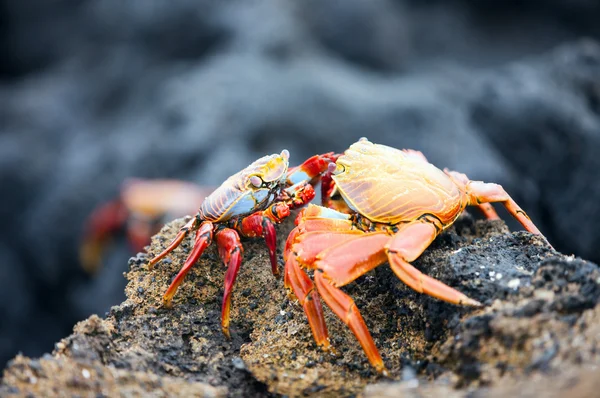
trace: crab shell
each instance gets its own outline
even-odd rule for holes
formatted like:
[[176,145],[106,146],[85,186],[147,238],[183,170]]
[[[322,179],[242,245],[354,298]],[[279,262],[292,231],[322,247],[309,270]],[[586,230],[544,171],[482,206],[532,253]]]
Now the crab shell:
[[214,222],[225,221],[237,216],[250,214],[256,211],[265,209],[276,197],[280,188],[285,185],[287,176],[289,153],[286,149],[279,154],[267,155],[257,160],[244,169],[228,178],[223,184],[204,200],[199,210],[199,214],[202,219]]
[[463,187],[441,170],[422,159],[410,153],[383,145],[371,143],[364,138],[352,145],[338,160],[332,176],[337,190],[350,208],[366,217],[371,221],[393,225],[414,220],[424,215],[432,215],[439,219],[444,227],[453,223],[467,205],[468,198]]

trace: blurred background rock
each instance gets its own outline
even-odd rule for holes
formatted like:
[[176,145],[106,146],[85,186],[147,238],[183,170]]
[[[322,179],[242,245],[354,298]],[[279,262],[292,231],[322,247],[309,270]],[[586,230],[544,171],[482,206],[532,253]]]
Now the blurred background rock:
[[128,247],[123,241],[106,252],[105,267],[93,278],[83,272],[76,257],[85,219],[95,206],[117,196],[121,182],[127,177],[178,178],[213,186],[261,155],[289,148],[294,164],[317,152],[340,151],[363,135],[379,143],[422,150],[434,164],[463,171],[472,178],[500,182],[527,211],[557,249],[598,262],[600,193],[597,175],[600,162],[600,48],[592,39],[600,37],[600,3],[590,0],[452,1],[380,0],[290,1],[114,0],[0,0],[0,273],[0,365],[20,351],[33,357],[52,349],[52,343],[69,333],[74,322],[122,301]]

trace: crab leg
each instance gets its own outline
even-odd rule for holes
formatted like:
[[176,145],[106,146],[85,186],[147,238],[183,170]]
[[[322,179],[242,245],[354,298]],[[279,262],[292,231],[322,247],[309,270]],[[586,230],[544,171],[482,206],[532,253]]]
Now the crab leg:
[[295,256],[290,256],[286,262],[285,269],[287,280],[296,297],[302,306],[306,315],[314,337],[315,343],[324,350],[331,350],[327,328],[324,318],[321,302],[318,294],[312,281],[304,271],[300,267]]
[[[200,226],[196,233],[194,244],[191,252],[184,265],[174,279],[163,297],[163,302],[165,307],[170,307],[171,305],[172,299],[179,286],[183,281],[186,275],[200,257],[207,246],[211,243],[213,235],[213,224],[209,221],[204,221]],[[179,240],[179,237],[182,233],[183,227],[174,241],[165,252],[168,253],[168,249],[172,247],[174,248],[179,244],[187,232],[187,229]],[[192,219],[186,226],[192,222]],[[176,242],[177,244],[173,247]]]
[[353,332],[364,350],[371,365],[379,372],[385,374],[387,373],[383,361],[362,317],[352,298],[344,293],[338,288],[321,272],[316,272],[314,277],[316,285],[320,295],[326,303],[332,310]]
[[466,186],[471,197],[471,203],[477,205],[486,202],[501,202],[512,216],[516,218],[527,231],[538,235],[542,235],[541,233],[526,214],[500,185],[492,183],[487,183],[479,181],[472,181]]
[[187,235],[190,231],[196,228],[196,218],[192,218],[192,219],[182,227],[170,245],[150,261],[148,265],[148,269],[152,270],[154,266],[158,262],[180,245],[183,240]]
[[422,273],[408,262],[419,257],[435,238],[438,234],[434,224],[423,222],[414,222],[400,230],[390,241],[386,246],[386,250],[390,266],[395,274],[406,284],[417,292],[424,293],[450,303],[462,305],[480,306],[481,304],[477,301],[469,298],[465,295],[441,282]]
[[[364,234],[360,231],[351,231],[351,233],[333,233],[322,231],[317,232],[309,232],[299,237],[300,241],[295,243],[292,247],[292,252],[287,254],[287,260],[285,264],[285,286],[291,289],[298,300],[303,307],[313,333],[314,338],[317,344],[326,350],[330,349],[327,330],[324,319],[321,304],[317,293],[311,280],[301,268],[302,266],[306,268],[312,268],[318,254],[327,248],[354,239],[358,238]],[[291,235],[299,229],[296,228]]]
[[322,252],[316,256],[314,280],[319,293],[325,302],[332,310],[352,331],[361,345],[370,363],[377,371],[382,373],[386,372],[382,359],[363,319],[353,300],[338,288],[347,284],[384,262],[386,258],[384,249],[385,243],[391,238],[385,232],[378,233],[358,235],[354,234],[337,234],[345,236],[345,240],[338,244]]
[[243,250],[238,233],[233,229],[225,228],[220,230],[214,235],[217,243],[219,254],[224,263],[227,268],[224,284],[224,294],[222,304],[222,319],[221,321],[223,333],[228,337],[230,337],[229,327],[230,317],[231,292],[240,268],[243,254]]
[[491,220],[500,220],[500,218],[497,213],[493,207],[490,203],[481,203],[477,205],[477,206],[486,218],[486,219]]

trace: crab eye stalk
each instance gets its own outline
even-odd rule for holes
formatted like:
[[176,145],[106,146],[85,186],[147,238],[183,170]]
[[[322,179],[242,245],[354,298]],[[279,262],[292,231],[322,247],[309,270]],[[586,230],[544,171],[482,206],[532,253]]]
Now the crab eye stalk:
[[328,164],[328,172],[332,174],[334,173],[337,167],[336,163],[331,162],[331,163]]
[[259,188],[262,186],[262,182],[263,183],[261,178],[255,175],[253,176],[251,176],[249,180],[252,185],[257,188]]
[[344,172],[346,168],[345,167],[344,165],[340,163],[334,164],[335,163],[330,163],[328,167],[328,168],[331,172],[332,175],[337,175]]

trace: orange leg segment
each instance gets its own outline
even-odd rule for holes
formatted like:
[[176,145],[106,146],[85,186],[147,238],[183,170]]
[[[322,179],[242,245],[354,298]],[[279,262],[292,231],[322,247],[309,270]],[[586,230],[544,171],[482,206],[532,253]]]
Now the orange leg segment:
[[[380,373],[386,373],[382,359],[363,319],[353,300],[338,288],[347,284],[384,262],[386,258],[384,247],[391,237],[385,232],[375,233],[358,235],[349,233],[345,234],[340,233],[339,243],[323,251],[317,255],[314,265],[315,270],[314,279],[319,293],[325,302],[344,323],[349,326],[364,350],[371,365]],[[314,238],[320,239],[320,234],[313,233]]]
[[338,288],[319,271],[316,270],[314,280],[320,295],[326,303],[332,310],[353,332],[364,350],[371,365],[379,372],[385,374],[387,373],[383,361],[364,321],[357,307],[352,299]]
[[454,304],[477,306],[482,305],[477,301],[469,298],[465,295],[441,282],[422,273],[408,262],[414,260],[419,257],[422,253],[437,236],[437,230],[433,224],[422,222],[416,222],[407,226],[395,235],[386,246],[388,260],[391,268],[396,275],[407,285],[418,292],[423,293]]
[[230,320],[230,315],[231,293],[242,262],[243,248],[238,234],[234,229],[225,228],[220,230],[214,235],[217,243],[219,254],[227,269],[224,284],[224,294],[222,304],[222,312],[221,321],[223,333],[229,338],[230,336],[229,328]]
[[346,235],[345,240],[338,244],[323,251],[317,255],[314,267],[318,270],[324,272],[331,281],[337,286],[343,286],[353,281],[362,275],[386,261],[386,255],[384,249],[385,244],[390,240],[390,236],[384,232],[376,232],[362,235]]
[[[163,303],[166,308],[171,306],[172,299],[176,292],[179,286],[183,281],[186,275],[200,257],[207,246],[211,243],[213,235],[213,224],[208,221],[204,221],[196,233],[196,235],[193,248],[184,265],[172,282],[165,294],[163,298]],[[175,243],[178,238],[180,243],[183,237],[179,239],[179,236],[182,232],[180,231],[176,239],[169,248]]]
[[331,350],[326,323],[324,317],[321,303],[318,294],[312,281],[304,271],[300,267],[295,256],[290,256],[287,261],[285,271],[288,278],[289,284],[294,294],[302,306],[306,315],[314,337],[316,344],[325,350]]
[[498,202],[502,203],[511,215],[519,221],[526,230],[532,233],[543,236],[537,227],[533,223],[527,214],[518,205],[500,185],[492,183],[487,183],[479,181],[472,181],[466,186],[471,196],[471,202],[475,204],[486,202]]
[[493,207],[490,203],[482,203],[477,206],[486,218],[488,220],[499,220],[500,218],[497,213]]

